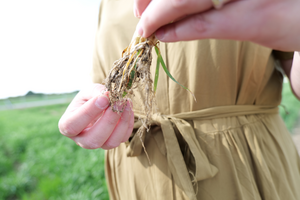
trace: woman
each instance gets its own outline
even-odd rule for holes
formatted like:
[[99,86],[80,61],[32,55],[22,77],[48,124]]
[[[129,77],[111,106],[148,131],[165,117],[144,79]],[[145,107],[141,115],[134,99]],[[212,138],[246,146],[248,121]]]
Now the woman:
[[[141,114],[140,91],[132,101],[133,110],[129,102],[122,115],[115,114],[108,106],[108,99],[102,92],[105,88],[101,84],[107,75],[114,61],[118,59],[123,49],[129,44],[138,21],[132,14],[132,1],[118,0],[103,0],[101,3],[94,58],[93,80],[96,84],[89,90],[82,91],[74,100],[60,120],[59,126],[62,133],[72,139],[79,145],[85,148],[98,148],[111,149],[106,152],[106,173],[111,199],[220,199],[224,200],[269,199],[275,200],[286,199],[300,199],[299,187],[300,183],[300,160],[289,134],[277,111],[281,99],[282,75],[276,68],[276,60],[280,61],[284,69],[289,69],[294,54],[276,51],[253,43],[222,40],[201,40],[189,42],[167,43],[160,43],[161,52],[172,75],[195,94],[197,102],[175,83],[168,79],[166,75],[161,72],[156,95],[158,111],[152,116],[153,124],[149,132],[145,133],[143,140],[149,160],[134,129],[130,138],[133,127],[133,113],[137,115]],[[135,129],[140,123],[135,122]]]

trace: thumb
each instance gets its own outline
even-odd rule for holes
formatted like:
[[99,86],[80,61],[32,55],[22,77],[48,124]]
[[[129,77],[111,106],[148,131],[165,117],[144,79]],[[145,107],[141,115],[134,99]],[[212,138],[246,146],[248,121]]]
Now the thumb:
[[108,93],[104,93],[103,95],[97,96],[90,99],[83,104],[72,111],[68,112],[68,111],[63,115],[59,122],[59,129],[62,134],[69,137],[72,137],[77,135],[87,127],[91,123],[102,113],[108,108],[109,104],[109,100]]

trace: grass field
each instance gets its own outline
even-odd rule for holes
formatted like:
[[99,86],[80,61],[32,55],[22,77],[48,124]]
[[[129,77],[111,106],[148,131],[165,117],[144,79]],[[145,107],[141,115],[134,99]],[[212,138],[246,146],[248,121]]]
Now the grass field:
[[0,111],[0,200],[12,200],[16,199],[29,200],[73,200],[97,199],[106,200],[108,197],[104,175],[104,150],[86,150],[79,147],[74,142],[60,134],[57,127],[58,120],[65,110],[67,105],[54,105],[56,106],[39,107],[21,110]]
[[62,94],[49,94],[35,93],[29,92],[27,95],[19,97],[12,97],[5,99],[0,99],[0,106],[4,106],[8,104],[17,104],[21,103],[32,102],[48,100],[54,100],[63,98],[70,99],[74,98],[74,96],[79,92],[77,91],[74,92]]
[[288,82],[285,82],[283,86],[282,95],[282,100],[280,108],[280,113],[285,122],[286,125],[288,129],[292,132],[294,131],[292,129],[298,124],[299,124],[300,102],[292,93],[290,86]]
[[[19,110],[14,110],[0,111],[0,200],[92,200],[96,199],[105,200],[109,199],[106,186],[104,174],[104,151],[100,149],[96,150],[86,150],[79,147],[71,140],[61,135],[58,130],[57,125],[59,119],[65,110],[67,106],[67,104],[51,106],[31,108]],[[283,91],[283,100],[282,104],[290,114],[286,115],[285,110],[281,108],[280,112],[290,130],[291,130],[297,120],[300,108],[300,104],[291,93],[288,83],[285,83]]]

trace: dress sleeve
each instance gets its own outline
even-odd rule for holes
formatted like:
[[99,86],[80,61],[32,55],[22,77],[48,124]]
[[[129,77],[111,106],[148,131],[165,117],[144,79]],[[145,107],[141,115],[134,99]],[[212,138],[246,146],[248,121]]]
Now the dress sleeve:
[[272,53],[275,58],[279,60],[288,60],[293,59],[294,52],[287,52],[275,50],[274,49]]

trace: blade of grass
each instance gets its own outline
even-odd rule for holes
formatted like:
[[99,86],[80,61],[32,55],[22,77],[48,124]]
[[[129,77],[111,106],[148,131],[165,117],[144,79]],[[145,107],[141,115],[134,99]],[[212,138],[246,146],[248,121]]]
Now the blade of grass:
[[131,72],[129,82],[127,87],[129,90],[132,86],[132,84],[135,74],[136,65],[135,65],[133,70]]
[[156,69],[155,73],[154,88],[154,95],[155,95],[157,87],[158,79],[159,75],[159,71],[160,61],[161,60],[157,59]]
[[196,102],[196,99],[193,93],[186,87],[181,84],[175,80],[175,78],[171,75],[166,66],[161,55],[159,50],[157,46],[155,46],[155,50],[158,57],[157,59],[158,59],[162,66],[164,70],[169,77],[171,79],[178,84],[183,88],[189,92],[190,92],[190,93],[193,97]]
[[[132,84],[135,74],[136,65],[135,65],[133,70],[131,71],[130,76],[130,77],[127,87],[129,90],[132,86]],[[127,95],[127,91],[126,93],[125,90],[122,96],[123,97]]]

